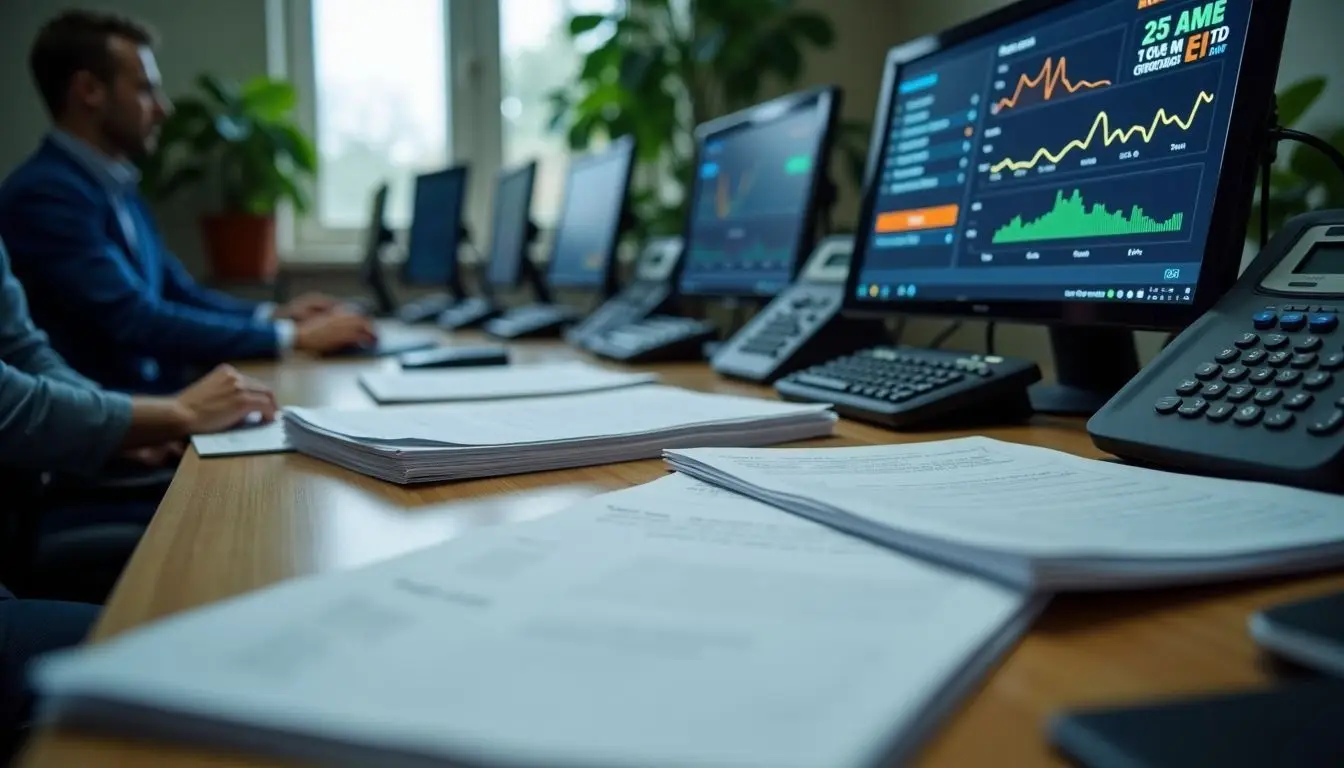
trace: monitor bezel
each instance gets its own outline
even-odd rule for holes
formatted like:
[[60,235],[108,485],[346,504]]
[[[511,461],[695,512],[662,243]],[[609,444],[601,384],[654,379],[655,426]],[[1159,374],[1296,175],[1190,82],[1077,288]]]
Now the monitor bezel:
[[[537,166],[537,161],[533,159],[515,167],[502,169],[497,175],[491,213],[491,239],[489,247],[490,258],[486,260],[483,283],[495,288],[514,289],[521,287],[526,269],[525,261],[529,259],[529,251],[534,237],[531,231],[534,227],[531,215]],[[494,227],[502,190],[506,184],[517,176],[525,176],[527,180],[527,204],[520,223],[523,229],[523,235],[518,253],[512,255],[516,264],[511,280],[500,282],[494,281],[492,265],[498,256],[496,246],[497,234]]]
[[[567,173],[561,210],[561,216],[552,239],[547,271],[547,282],[551,288],[582,291],[600,291],[607,297],[617,290],[618,266],[617,257],[623,233],[627,228],[629,217],[629,190],[635,163],[636,142],[633,136],[624,136],[612,140],[608,147],[598,152],[588,153],[571,160]],[[576,196],[574,180],[579,171],[601,163],[622,160],[626,163],[620,186],[620,199],[610,246],[604,257],[601,279],[595,282],[557,281],[556,264],[561,230],[565,223],[564,218],[570,204]]]
[[798,224],[801,231],[789,268],[789,283],[796,281],[804,261],[813,249],[817,236],[816,227],[817,209],[822,200],[822,192],[830,182],[829,166],[841,110],[843,90],[839,85],[829,84],[790,93],[700,124],[694,130],[694,156],[684,220],[681,234],[684,244],[682,257],[679,261],[673,284],[680,295],[697,298],[718,299],[757,299],[773,297],[776,293],[718,291],[712,292],[687,292],[681,281],[689,261],[695,210],[699,189],[699,165],[703,157],[706,140],[716,135],[755,123],[771,123],[805,108],[825,110],[827,118],[823,127],[815,167],[804,210]]
[[430,287],[430,283],[412,281],[409,274],[411,255],[415,242],[415,203],[418,199],[422,183],[440,177],[456,177],[460,193],[458,197],[459,202],[456,210],[448,212],[456,218],[455,247],[444,257],[448,259],[447,279],[442,287],[451,288],[457,285],[460,271],[459,254],[463,239],[462,234],[466,200],[468,193],[469,169],[468,165],[456,165],[436,171],[418,174],[414,178],[413,193],[416,197],[412,207],[412,221],[407,228],[405,256],[399,268],[399,277],[402,283],[409,286]]
[[1191,304],[1161,304],[1056,300],[932,301],[921,299],[860,300],[855,293],[860,280],[859,264],[866,258],[877,198],[876,176],[881,172],[883,141],[890,129],[892,102],[902,67],[1007,26],[1079,0],[1023,0],[952,28],[895,46],[887,53],[866,163],[855,246],[845,292],[844,314],[861,318],[894,314],[966,317],[1063,325],[1107,325],[1149,330],[1180,330],[1206,312],[1235,283],[1244,247],[1261,153],[1240,150],[1265,143],[1291,0],[1252,0],[1246,40],[1211,219],[1215,222],[1233,222],[1230,226],[1210,228],[1194,296]]

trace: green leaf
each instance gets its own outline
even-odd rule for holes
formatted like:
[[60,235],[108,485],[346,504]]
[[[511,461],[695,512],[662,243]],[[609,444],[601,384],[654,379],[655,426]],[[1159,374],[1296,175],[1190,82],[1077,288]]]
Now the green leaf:
[[828,49],[833,46],[835,39],[835,30],[829,18],[822,14],[810,11],[800,11],[790,16],[785,23],[785,27],[790,34],[800,37],[821,49]]
[[318,167],[318,157],[316,148],[311,139],[295,126],[290,124],[271,125],[267,131],[272,135],[277,151],[289,159],[297,169],[309,174],[317,173]]
[[605,14],[580,14],[571,17],[569,21],[569,33],[571,37],[577,37],[596,29],[609,19]]
[[206,73],[198,76],[197,81],[199,87],[208,94],[217,105],[226,109],[233,110],[237,107],[239,100],[238,88],[235,84],[224,81],[211,74]]
[[246,83],[241,94],[241,107],[243,112],[264,121],[275,121],[284,118],[294,110],[297,104],[297,92],[291,84],[267,78],[258,78]]
[[1320,96],[1326,85],[1326,78],[1317,76],[1303,79],[1284,89],[1277,97],[1278,118],[1281,126],[1290,127],[1296,124]]

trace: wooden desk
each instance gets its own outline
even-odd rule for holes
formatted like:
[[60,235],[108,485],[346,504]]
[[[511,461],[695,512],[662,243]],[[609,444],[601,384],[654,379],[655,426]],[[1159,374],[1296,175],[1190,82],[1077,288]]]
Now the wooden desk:
[[[186,457],[164,501],[106,608],[95,634],[100,639],[170,614],[304,574],[355,567],[450,539],[476,528],[549,514],[597,493],[648,481],[667,471],[657,460],[409,488],[382,483],[303,456],[283,455],[201,460],[192,452]],[[1064,706],[1242,687],[1264,682],[1269,676],[1245,629],[1246,619],[1256,608],[1287,599],[1344,588],[1344,572],[1319,577],[1144,593],[1071,596],[1055,600],[1021,644],[952,717],[924,752],[920,763],[937,767],[1059,765],[1042,736],[1049,715]],[[28,766],[258,766],[277,764],[245,756],[212,754],[189,748],[56,731],[39,734],[21,764]],[[282,404],[326,405],[370,403],[356,381],[357,373],[393,362],[292,362],[249,369],[275,387]],[[1037,418],[1031,425],[982,430],[995,437],[1097,457],[1081,421]],[[668,383],[708,391],[771,396],[770,389],[721,380],[701,364],[654,365]],[[812,445],[844,445],[905,442],[960,436],[962,431],[909,436],[842,420],[835,437]],[[579,355],[555,342],[515,344],[518,362],[572,359]],[[480,342],[459,334],[462,343]]]

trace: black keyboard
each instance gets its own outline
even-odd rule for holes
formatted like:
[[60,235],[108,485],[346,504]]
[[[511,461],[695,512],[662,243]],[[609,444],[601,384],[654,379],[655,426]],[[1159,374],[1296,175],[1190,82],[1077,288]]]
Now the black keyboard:
[[563,328],[578,319],[577,311],[567,306],[548,304],[536,304],[510,310],[502,315],[486,322],[483,327],[487,333],[498,338],[509,339],[535,337],[557,337]]
[[1026,388],[1042,378],[1038,367],[1030,361],[960,352],[903,347],[877,347],[846,356],[788,375],[775,384],[776,391],[787,400],[832,403],[841,415],[894,428],[980,424],[1019,420],[1031,414]]
[[704,343],[718,338],[717,330],[712,324],[695,319],[666,316],[652,316],[641,321],[613,329],[589,338],[586,344],[588,350],[601,357],[626,362],[642,362],[702,359],[702,348]]
[[492,302],[479,298],[468,298],[450,307],[438,316],[437,324],[443,329],[452,330],[476,327],[490,319],[499,315],[501,310]]

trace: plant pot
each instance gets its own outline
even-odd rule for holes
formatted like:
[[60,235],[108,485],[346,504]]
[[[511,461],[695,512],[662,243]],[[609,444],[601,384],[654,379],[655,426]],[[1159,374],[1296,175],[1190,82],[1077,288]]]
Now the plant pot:
[[206,252],[214,279],[223,281],[264,282],[274,278],[278,271],[278,259],[276,243],[276,224],[273,216],[228,213],[202,217],[200,224]]

